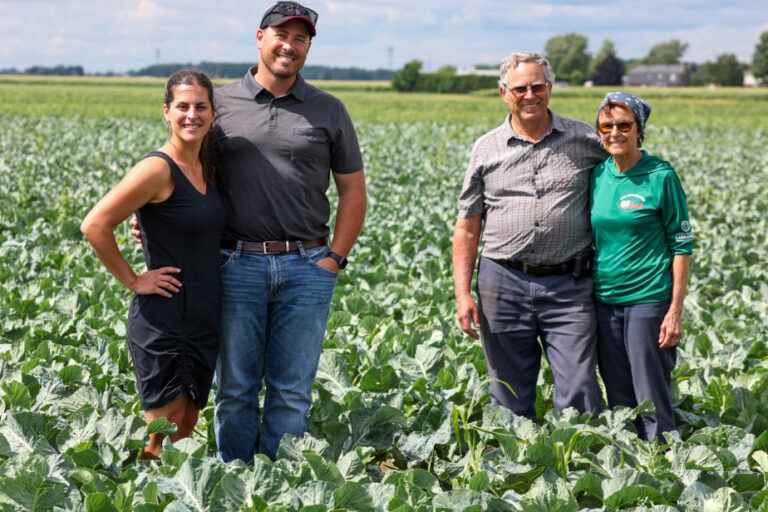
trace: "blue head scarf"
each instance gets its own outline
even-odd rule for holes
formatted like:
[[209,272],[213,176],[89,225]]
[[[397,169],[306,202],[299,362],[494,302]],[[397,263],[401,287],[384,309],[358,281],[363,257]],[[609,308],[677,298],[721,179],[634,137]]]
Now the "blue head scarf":
[[651,106],[646,102],[637,96],[624,92],[611,92],[606,95],[598,107],[597,114],[599,117],[599,113],[607,104],[616,104],[625,106],[633,112],[641,134],[644,133],[646,123],[651,113]]

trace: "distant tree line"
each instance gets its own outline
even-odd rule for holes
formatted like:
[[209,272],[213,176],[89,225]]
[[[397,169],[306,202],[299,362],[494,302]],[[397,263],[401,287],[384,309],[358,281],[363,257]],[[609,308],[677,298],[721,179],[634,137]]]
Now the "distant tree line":
[[[690,72],[690,85],[703,85],[742,86],[744,81],[744,73],[748,66],[739,62],[735,54],[729,53],[719,55],[715,60],[700,64],[683,62],[683,57],[688,47],[687,43],[674,39],[660,43],[652,47],[643,59],[623,60],[616,55],[615,47],[610,40],[606,40],[594,59],[587,51],[587,38],[581,34],[571,33],[550,38],[545,47],[546,54],[552,65],[557,78],[572,84],[582,84],[586,78],[592,80],[595,85],[620,85],[624,74],[635,66],[643,64],[684,64]],[[768,31],[761,34],[753,56],[752,73],[759,80],[768,83]]]
[[[605,40],[600,50],[594,58],[587,52],[587,38],[581,34],[571,33],[553,37],[546,42],[545,51],[548,58],[558,79],[578,86],[586,80],[591,80],[594,85],[621,85],[623,75],[635,66],[643,64],[652,65],[659,64],[663,65],[684,64],[682,59],[688,47],[687,43],[674,39],[660,43],[652,47],[643,59],[623,60],[616,55],[614,44],[609,40]],[[739,62],[734,54],[722,54],[713,61],[709,61],[702,64],[684,63],[690,72],[690,85],[706,85],[710,84],[730,86],[739,86],[743,84],[745,66]]]
[[[175,63],[157,64],[127,72],[132,76],[143,76],[166,77],[183,68],[192,68],[200,70],[212,77],[223,78],[241,78],[254,63],[233,63],[204,61],[197,64],[187,63]],[[352,67],[347,68],[309,65],[302,69],[301,74],[305,79],[316,80],[391,80],[394,71],[382,69],[369,70]]]
[[52,67],[42,66],[34,66],[21,70],[13,68],[4,69],[0,70],[0,74],[16,74],[45,75],[82,76],[85,74],[83,67],[78,65],[74,66],[68,66],[61,65]]
[[744,78],[745,65],[739,63],[735,54],[724,54],[717,57],[716,61],[709,61],[699,65],[691,65],[692,72],[690,82],[691,85],[706,85],[713,84],[727,86],[743,86]]
[[394,70],[384,69],[379,69],[369,70],[353,67],[348,67],[344,68],[340,67],[316,66],[305,66],[301,72],[302,76],[308,79],[323,80],[391,80],[394,74]]
[[391,82],[394,90],[405,92],[466,93],[475,90],[497,87],[498,80],[497,76],[463,75],[458,75],[455,67],[446,66],[433,73],[421,73],[422,61],[414,60],[405,64],[403,68],[395,73]]
[[[645,57],[638,59],[622,59],[618,56],[613,41],[605,40],[594,58],[588,51],[588,37],[578,33],[568,33],[550,38],[545,45],[545,53],[558,80],[579,86],[589,79],[595,85],[622,85],[623,76],[634,67],[644,64],[653,65],[685,64],[690,85],[743,86],[746,65],[739,62],[735,54],[721,54],[715,60],[699,64],[683,62],[683,57],[688,47],[687,43],[674,39],[654,45]],[[429,74],[421,73],[422,63],[417,60],[412,60],[394,74],[391,87],[399,91],[446,92],[461,93],[484,88],[496,87],[496,77],[464,75],[456,75],[455,68],[446,67]],[[763,32],[754,52],[751,70],[756,79],[768,85],[768,32]],[[484,63],[474,67],[479,70],[498,69],[498,65]]]
[[[124,73],[130,76],[142,76],[167,77],[182,68],[193,68],[204,72],[214,78],[241,78],[254,63],[236,63],[204,61],[196,64],[190,63],[175,63],[157,64]],[[312,80],[390,80],[394,74],[393,70],[381,69],[368,70],[354,67],[344,67],[316,66],[311,65],[303,67],[301,74],[304,78]],[[60,66],[51,67],[41,66],[35,66],[24,69],[10,68],[0,70],[0,74],[13,74],[82,76],[86,74],[82,66]],[[110,72],[97,74],[113,76],[117,73]]]
[[[550,37],[545,46],[545,53],[551,64],[558,80],[578,85],[589,79],[596,85],[621,85],[623,76],[634,67],[641,64],[680,64],[689,45],[676,39],[660,43],[652,47],[643,59],[622,59],[618,57],[612,40],[605,40],[594,58],[587,50],[589,40],[583,35],[576,32]],[[473,90],[496,87],[497,77],[470,75],[458,75],[455,68],[449,66],[432,73],[421,73],[422,62],[414,59],[397,71],[382,69],[369,70],[353,67],[305,66],[301,72],[306,79],[343,80],[391,80],[393,88],[400,91],[417,91],[463,93]],[[699,64],[687,63],[691,85],[742,85],[746,65],[739,62],[735,54],[722,54],[714,60]],[[127,72],[128,75],[166,77],[183,67],[192,67],[218,78],[238,78],[244,75],[252,63],[203,62],[197,64],[185,63],[158,64]],[[86,74],[82,66],[59,66],[33,66],[22,70],[15,68],[0,69],[0,74],[59,75],[81,76]],[[751,70],[756,79],[768,85],[768,31],[761,34],[754,51]],[[485,63],[478,65],[477,69],[495,69],[497,65]]]
[[252,64],[246,63],[236,63],[210,62],[204,61],[196,64],[190,63],[164,63],[151,65],[135,70],[127,71],[127,75],[135,76],[168,77],[180,69],[189,68],[193,68],[203,72],[212,77],[231,78],[240,77],[244,75],[247,70]]

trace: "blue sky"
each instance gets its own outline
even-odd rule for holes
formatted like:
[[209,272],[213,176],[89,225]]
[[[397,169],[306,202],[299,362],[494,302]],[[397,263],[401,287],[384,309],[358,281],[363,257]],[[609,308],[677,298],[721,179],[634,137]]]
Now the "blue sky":
[[[542,51],[549,36],[578,31],[589,38],[590,50],[595,53],[605,38],[612,39],[621,58],[642,57],[652,45],[675,37],[690,44],[684,60],[699,62],[712,59],[722,53],[735,53],[741,61],[749,62],[760,33],[768,30],[768,0],[675,1],[649,0],[640,2],[594,0],[581,2],[553,0],[543,2],[430,0],[308,0],[306,4],[320,12],[317,35],[307,64],[371,68],[388,67],[390,60],[388,48],[392,48],[392,63],[395,68],[417,57],[431,70],[446,64],[465,68],[479,62],[495,63],[514,50]],[[197,62],[203,60],[246,62],[256,61],[255,29],[269,2],[230,0],[0,0],[0,68],[40,65],[82,65],[90,72],[135,69],[155,62],[159,51],[160,62]]]

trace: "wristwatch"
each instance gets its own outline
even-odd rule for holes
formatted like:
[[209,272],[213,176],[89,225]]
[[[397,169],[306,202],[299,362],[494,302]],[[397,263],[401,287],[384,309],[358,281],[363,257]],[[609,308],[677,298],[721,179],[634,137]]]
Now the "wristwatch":
[[343,256],[340,255],[332,251],[330,251],[327,256],[333,259],[336,263],[339,268],[339,269],[343,269],[347,266],[348,262],[348,261],[347,257]]

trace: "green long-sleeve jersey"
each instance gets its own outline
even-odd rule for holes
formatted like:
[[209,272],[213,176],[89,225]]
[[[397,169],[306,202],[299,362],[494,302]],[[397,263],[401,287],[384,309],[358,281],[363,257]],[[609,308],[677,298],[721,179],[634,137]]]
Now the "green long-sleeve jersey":
[[594,168],[591,180],[591,220],[596,250],[594,274],[595,294],[600,301],[613,304],[636,304],[662,302],[671,299],[672,284],[671,263],[674,255],[692,254],[693,234],[688,213],[686,197],[678,177],[669,163],[643,151],[643,156],[637,164],[623,173],[619,171],[611,157]]

